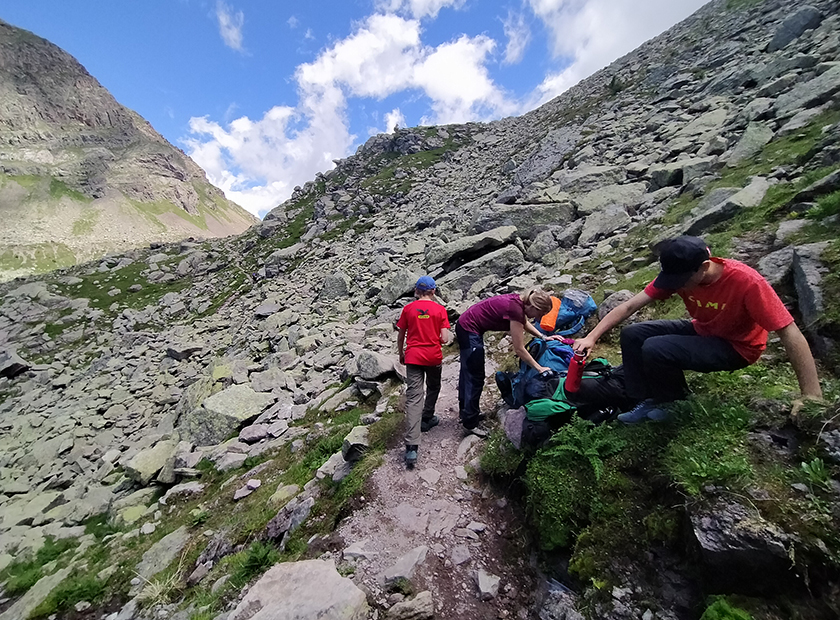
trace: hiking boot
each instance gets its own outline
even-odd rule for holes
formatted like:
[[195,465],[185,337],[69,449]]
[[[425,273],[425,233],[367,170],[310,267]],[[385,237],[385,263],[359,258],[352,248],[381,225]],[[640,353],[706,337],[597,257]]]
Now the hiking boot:
[[440,423],[440,419],[435,414],[429,418],[421,420],[421,432],[427,432]]
[[646,399],[637,404],[634,408],[627,412],[618,415],[617,419],[623,423],[628,424],[634,424],[642,422],[648,418],[648,412],[656,407],[654,406],[652,399]]
[[666,421],[670,419],[671,415],[670,411],[664,407],[665,403],[661,403],[654,407],[647,412],[647,418],[650,420],[660,422]]
[[471,434],[476,436],[480,438],[485,438],[489,435],[489,431],[479,424],[475,426],[471,427],[464,426],[464,435],[466,436]]
[[404,456],[406,467],[411,470],[415,465],[417,461],[418,457],[418,450],[419,446],[415,445],[408,445],[406,447],[405,458]]

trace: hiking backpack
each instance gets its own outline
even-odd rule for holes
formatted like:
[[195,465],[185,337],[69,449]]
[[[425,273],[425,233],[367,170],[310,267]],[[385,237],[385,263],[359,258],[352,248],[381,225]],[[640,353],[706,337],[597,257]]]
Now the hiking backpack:
[[541,332],[547,335],[557,335],[566,336],[576,333],[582,329],[587,318],[597,311],[597,306],[593,298],[587,292],[577,289],[568,289],[563,294],[562,298],[552,297],[552,309],[537,322],[535,322],[535,327]]

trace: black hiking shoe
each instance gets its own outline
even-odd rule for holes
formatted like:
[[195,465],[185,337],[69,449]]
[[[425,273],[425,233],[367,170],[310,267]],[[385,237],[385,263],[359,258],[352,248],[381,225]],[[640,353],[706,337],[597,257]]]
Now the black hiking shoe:
[[421,420],[421,432],[427,432],[440,423],[440,419],[435,414],[429,418]]
[[405,460],[405,464],[408,469],[413,469],[417,461],[418,455],[418,450],[419,446],[415,445],[406,445]]

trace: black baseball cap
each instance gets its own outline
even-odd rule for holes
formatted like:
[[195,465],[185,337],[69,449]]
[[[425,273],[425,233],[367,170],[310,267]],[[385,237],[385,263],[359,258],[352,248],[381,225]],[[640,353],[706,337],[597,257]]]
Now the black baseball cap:
[[667,241],[663,246],[659,257],[661,270],[654,282],[655,287],[666,290],[676,290],[682,287],[698,270],[704,262],[710,259],[711,254],[706,242],[697,237],[687,236],[681,236]]

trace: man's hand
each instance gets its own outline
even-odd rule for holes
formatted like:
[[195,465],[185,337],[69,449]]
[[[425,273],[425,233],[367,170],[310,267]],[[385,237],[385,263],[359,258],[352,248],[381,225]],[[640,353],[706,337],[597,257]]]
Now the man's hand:
[[403,351],[402,350],[399,354],[399,360],[400,364],[405,365],[405,352]]
[[790,416],[795,421],[800,415],[804,409],[810,405],[826,406],[827,404],[825,400],[820,397],[809,395],[803,395],[792,402],[792,406]]
[[588,354],[592,349],[595,345],[595,341],[589,337],[584,338],[575,340],[573,345],[573,349],[575,353],[584,354]]

